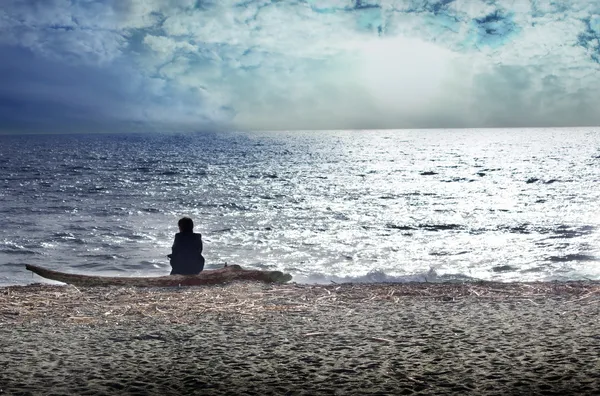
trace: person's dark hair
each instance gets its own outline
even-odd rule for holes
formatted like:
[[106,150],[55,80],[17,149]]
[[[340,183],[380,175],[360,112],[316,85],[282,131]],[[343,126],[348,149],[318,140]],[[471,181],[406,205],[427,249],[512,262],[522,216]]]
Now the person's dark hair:
[[183,217],[178,221],[178,225],[181,231],[184,232],[192,232],[194,226],[193,221],[191,218],[187,217]]

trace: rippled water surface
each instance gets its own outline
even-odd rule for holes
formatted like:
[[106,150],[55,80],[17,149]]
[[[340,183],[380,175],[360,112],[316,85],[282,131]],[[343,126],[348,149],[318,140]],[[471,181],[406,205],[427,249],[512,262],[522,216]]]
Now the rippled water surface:
[[191,135],[100,135],[0,136],[0,284],[18,284],[42,281],[24,270],[25,262],[77,273],[152,276],[169,273],[168,255],[179,216],[190,215],[203,235],[208,268],[228,262],[255,268],[281,269],[292,273],[297,281],[372,281],[441,280],[466,277],[501,280],[600,279],[600,131],[593,129],[528,130],[336,131],[237,133],[206,133]]

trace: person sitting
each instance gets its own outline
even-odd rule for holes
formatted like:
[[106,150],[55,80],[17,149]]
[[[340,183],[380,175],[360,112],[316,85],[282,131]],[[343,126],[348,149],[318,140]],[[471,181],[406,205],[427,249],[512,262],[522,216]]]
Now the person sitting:
[[172,252],[169,256],[172,269],[170,275],[195,275],[200,273],[204,267],[205,260],[202,255],[203,245],[200,233],[193,233],[194,224],[192,219],[188,217],[184,217],[179,220],[178,225],[180,232],[175,235],[175,239],[172,248]]

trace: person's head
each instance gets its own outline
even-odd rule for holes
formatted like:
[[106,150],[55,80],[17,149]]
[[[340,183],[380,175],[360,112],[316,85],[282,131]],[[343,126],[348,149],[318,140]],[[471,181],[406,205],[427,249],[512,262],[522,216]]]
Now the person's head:
[[193,228],[194,226],[193,221],[191,218],[187,217],[182,217],[178,222],[178,224],[180,232],[193,232]]

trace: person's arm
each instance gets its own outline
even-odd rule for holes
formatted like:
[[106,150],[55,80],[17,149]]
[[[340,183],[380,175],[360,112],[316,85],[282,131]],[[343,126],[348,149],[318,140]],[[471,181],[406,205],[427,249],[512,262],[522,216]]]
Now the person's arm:
[[199,254],[202,254],[203,249],[203,245],[202,241],[201,234],[198,234],[198,242]]
[[179,234],[176,234],[175,237],[174,242],[172,246],[172,249],[171,258],[175,257],[177,252],[179,249],[181,244],[179,236]]

